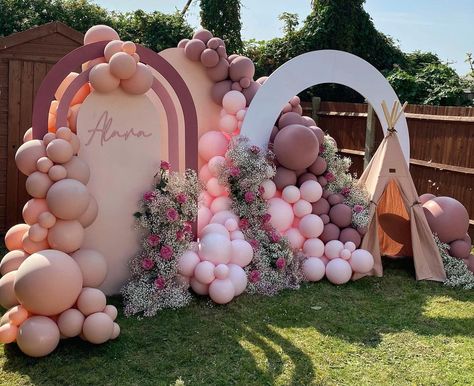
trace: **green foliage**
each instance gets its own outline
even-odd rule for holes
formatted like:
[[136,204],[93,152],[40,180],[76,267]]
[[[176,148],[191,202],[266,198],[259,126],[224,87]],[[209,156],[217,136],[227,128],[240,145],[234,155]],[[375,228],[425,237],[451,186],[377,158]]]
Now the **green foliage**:
[[241,26],[240,11],[241,5],[240,0],[200,0],[200,6],[201,10],[200,14],[201,20],[201,25],[213,33],[213,35],[221,38],[226,42],[226,48],[228,53],[238,53],[242,52],[243,46],[241,35]]
[[116,29],[122,39],[135,41],[157,51],[176,46],[180,39],[192,35],[192,29],[179,13],[169,15],[158,12],[152,12],[148,13],[141,10],[127,13],[111,12],[87,0],[0,0],[0,36],[6,36],[12,33],[22,31],[52,21],[60,21],[77,30],[84,33],[92,26],[98,24],[106,24]]

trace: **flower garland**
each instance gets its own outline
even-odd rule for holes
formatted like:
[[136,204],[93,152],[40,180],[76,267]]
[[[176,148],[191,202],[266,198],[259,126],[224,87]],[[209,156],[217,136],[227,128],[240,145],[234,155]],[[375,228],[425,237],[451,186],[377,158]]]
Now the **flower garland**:
[[245,268],[249,281],[247,292],[273,295],[285,288],[298,288],[302,278],[300,263],[300,259],[294,255],[287,239],[283,237],[269,224],[270,216],[267,212],[267,205],[265,200],[262,196],[264,193],[263,182],[273,177],[275,173],[274,158],[273,154],[270,150],[265,151],[257,146],[249,144],[248,138],[241,136],[235,136],[231,141],[226,156],[226,161],[219,172],[219,182],[227,186],[232,200],[232,210],[240,217],[239,226],[247,240],[252,246],[254,250],[254,256],[251,263]]
[[191,299],[187,283],[183,282],[178,274],[178,258],[187,250],[191,249],[193,237],[192,225],[197,216],[197,203],[201,187],[195,172],[187,169],[184,174],[169,171],[170,164],[162,160],[159,173],[154,177],[156,181],[153,189],[145,193],[140,203],[140,210],[134,214],[137,220],[137,228],[147,232],[141,243],[141,251],[130,260],[131,278],[122,289],[125,305],[125,315],[131,315],[141,313],[145,316],[154,316],[158,310],[165,308],[177,308],[187,305]]

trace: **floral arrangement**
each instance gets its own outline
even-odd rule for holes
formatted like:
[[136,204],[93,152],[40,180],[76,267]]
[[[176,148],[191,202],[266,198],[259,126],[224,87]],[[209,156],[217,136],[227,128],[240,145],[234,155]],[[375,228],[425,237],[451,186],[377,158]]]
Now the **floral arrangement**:
[[357,229],[362,229],[367,226],[369,219],[369,203],[367,191],[362,187],[357,185],[357,180],[348,172],[351,165],[351,160],[347,157],[341,157],[338,153],[337,144],[331,136],[325,135],[323,144],[320,147],[320,155],[327,163],[327,170],[324,176],[328,182],[325,189],[331,193],[341,193],[345,198],[344,203],[352,208],[352,226]]
[[455,257],[449,255],[449,245],[441,241],[436,234],[432,234],[437,245],[441,255],[446,274],[446,279],[444,283],[447,286],[455,288],[460,288],[468,290],[470,289],[474,289],[474,274],[469,270],[467,266],[462,260]]
[[196,173],[191,170],[186,170],[184,174],[170,171],[170,164],[162,160],[160,170],[155,177],[155,183],[153,189],[144,193],[140,203],[140,210],[134,214],[137,221],[137,228],[145,233],[141,243],[141,251],[130,260],[131,278],[122,289],[125,305],[125,315],[131,315],[141,313],[145,316],[154,316],[158,310],[165,308],[177,308],[187,305],[191,299],[187,283],[183,282],[178,274],[178,258],[187,250],[192,249],[193,231],[193,224],[196,220],[197,214],[198,197],[201,189]]
[[298,288],[302,278],[299,256],[295,256],[287,239],[269,224],[270,216],[267,212],[267,205],[265,200],[262,196],[264,193],[263,182],[273,177],[275,173],[274,157],[272,152],[250,144],[247,137],[237,136],[232,138],[226,156],[226,160],[219,173],[219,182],[227,186],[232,202],[232,210],[240,218],[239,225],[247,240],[252,246],[254,250],[254,256],[250,264],[245,268],[249,282],[247,289],[248,293],[258,293],[268,295],[273,295],[285,288]]

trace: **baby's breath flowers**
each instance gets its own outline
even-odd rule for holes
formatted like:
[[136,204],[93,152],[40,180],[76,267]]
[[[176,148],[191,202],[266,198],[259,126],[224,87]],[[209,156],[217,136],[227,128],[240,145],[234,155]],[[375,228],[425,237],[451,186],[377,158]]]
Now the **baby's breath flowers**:
[[170,166],[168,162],[162,160],[160,170],[155,177],[155,183],[153,189],[144,193],[140,203],[140,210],[136,212],[137,226],[144,234],[141,244],[141,251],[130,259],[131,278],[122,289],[125,305],[125,315],[132,315],[141,313],[145,316],[154,316],[158,310],[166,308],[178,308],[186,305],[191,301],[191,296],[186,285],[180,280],[177,267],[178,257],[187,250],[191,249],[193,239],[192,224],[196,221],[198,200],[201,187],[195,172],[187,169],[184,175],[174,172],[170,172]]

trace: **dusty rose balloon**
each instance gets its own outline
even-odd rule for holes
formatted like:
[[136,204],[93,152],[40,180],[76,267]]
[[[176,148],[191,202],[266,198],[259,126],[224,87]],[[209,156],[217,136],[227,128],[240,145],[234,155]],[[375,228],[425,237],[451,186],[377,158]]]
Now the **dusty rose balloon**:
[[0,275],[4,275],[9,272],[17,270],[21,264],[29,255],[25,251],[21,250],[12,250],[3,257],[0,262]]
[[337,204],[330,209],[329,214],[332,223],[333,223],[341,228],[347,227],[351,224],[352,220],[352,209],[348,206],[344,204]]
[[328,262],[326,266],[326,275],[328,279],[331,283],[339,285],[347,283],[350,279],[352,275],[352,269],[350,264],[346,260],[339,258],[335,258]]
[[80,223],[76,220],[60,220],[58,219],[54,226],[49,230],[48,237],[48,241],[51,248],[68,253],[74,252],[81,247],[84,237],[84,229]]
[[102,284],[106,277],[107,273],[107,263],[104,256],[100,252],[96,251],[98,250],[81,248],[72,254],[71,256],[78,265],[81,270],[83,279],[83,287],[98,287]]
[[230,263],[235,264],[241,267],[247,266],[251,261],[253,257],[253,248],[248,242],[244,240],[237,239],[231,241],[231,254]]
[[130,78],[121,80],[120,85],[123,90],[127,93],[135,95],[140,95],[145,93],[152,87],[153,81],[153,75],[150,69],[146,65],[142,63],[138,63],[136,66],[136,70],[134,74]]
[[330,209],[330,206],[327,200],[323,198],[320,198],[320,199],[313,203],[312,206],[312,213],[317,215],[328,214]]
[[193,61],[199,61],[202,53],[206,48],[206,46],[204,42],[198,39],[193,39],[186,43],[184,50],[184,51],[187,58]]
[[374,262],[373,256],[368,251],[360,249],[356,249],[352,254],[349,261],[353,271],[362,274],[367,273],[373,268]]
[[426,193],[419,196],[419,201],[422,205],[424,204],[428,201],[436,197],[434,194],[428,193]]
[[4,239],[6,248],[11,251],[16,250],[22,249],[22,241],[23,237],[28,231],[30,226],[26,224],[16,224],[8,230],[6,234]]
[[113,54],[109,62],[109,66],[111,74],[116,77],[122,80],[129,79],[133,76],[137,68],[137,64],[132,56],[124,52],[118,52]]
[[103,311],[106,314],[114,321],[115,321],[118,315],[118,311],[116,307],[112,305],[106,305],[106,306]]
[[48,207],[45,199],[32,198],[24,206],[22,212],[23,218],[27,224],[31,225],[38,222],[39,215],[44,212],[48,211]]
[[23,143],[18,149],[15,154],[15,162],[19,170],[24,174],[28,176],[36,170],[36,164],[39,159],[46,156],[46,149],[44,144],[42,140],[35,139],[30,141]]
[[206,29],[202,28],[199,29],[194,32],[193,37],[193,39],[197,39],[203,42],[204,43],[208,43],[209,40],[213,38],[213,36],[211,32]]
[[47,229],[42,227],[38,224],[33,224],[30,228],[28,232],[28,236],[32,242],[40,242],[46,239],[48,233]]
[[64,253],[57,250],[44,250],[33,254],[24,261],[17,271],[14,287],[16,295],[23,306],[32,313],[42,315],[56,315],[73,306],[82,288],[82,276],[81,271],[78,265],[71,257]]
[[264,191],[262,195],[262,199],[263,197],[266,201],[267,200],[271,198],[275,195],[276,191],[276,187],[275,183],[271,180],[267,179],[269,180],[264,180],[261,185]]
[[42,357],[51,353],[58,345],[60,338],[60,332],[58,327],[52,319],[44,316],[34,316],[26,320],[20,327],[17,336],[17,344],[21,351],[25,354],[32,357]]
[[195,252],[191,251],[186,251],[181,256],[178,261],[178,272],[182,275],[189,277],[193,276],[194,269],[195,269],[197,264],[201,261],[199,257]]
[[64,179],[52,185],[47,194],[46,200],[50,210],[55,216],[61,219],[68,220],[76,219],[84,213],[88,207],[90,200],[90,195],[85,185],[76,180],[70,179]]
[[251,59],[243,56],[238,56],[230,62],[229,75],[231,80],[238,82],[242,78],[248,78],[253,79],[255,72],[255,68],[254,64]]
[[48,173],[49,169],[53,166],[53,162],[48,158],[46,157],[40,157],[42,158],[38,159],[36,166],[39,172]]
[[214,84],[211,89],[211,97],[214,102],[219,105],[222,105],[222,101],[224,96],[227,92],[231,91],[232,83],[230,80],[224,80]]
[[58,319],[57,323],[60,333],[67,338],[71,338],[79,335],[82,331],[83,324],[85,319],[84,315],[77,309],[71,308],[61,313]]
[[285,236],[288,240],[293,250],[300,250],[302,247],[305,240],[305,238],[301,233],[299,229],[293,227],[289,229],[284,233]]
[[208,284],[204,284],[200,282],[195,278],[192,278],[190,282],[191,287],[196,294],[201,295],[208,295],[209,291],[209,286]]
[[245,88],[242,92],[246,99],[246,106],[249,106],[251,102],[261,86],[260,84],[254,81],[252,81],[249,86],[250,87]]
[[216,278],[222,280],[227,278],[229,274],[229,270],[228,265],[224,264],[220,264],[216,266],[214,270],[214,274]]
[[320,236],[323,231],[324,224],[323,223],[319,216],[312,214],[308,214],[302,218],[299,224],[299,229],[304,237],[309,238],[316,238]]
[[25,184],[26,190],[32,197],[39,198],[44,198],[46,195],[53,182],[47,174],[39,172],[34,172],[29,175],[27,179]]
[[84,36],[84,45],[94,43],[99,41],[112,40],[120,40],[119,36],[116,31],[112,28],[106,25],[95,25],[87,30]]
[[203,158],[205,161],[209,161],[212,157],[217,156],[224,156],[227,150],[228,145],[228,141],[226,137],[221,132],[217,131],[208,131],[201,136],[198,143],[198,148],[199,156]]
[[343,195],[339,194],[330,194],[328,198],[327,199],[330,205],[333,206],[343,203],[344,199],[345,199]]
[[113,40],[108,43],[107,44],[104,49],[104,56],[106,61],[109,62],[113,55],[122,51],[123,42],[120,40]]
[[325,265],[321,259],[317,257],[308,257],[304,262],[302,268],[305,279],[309,281],[315,282],[320,280],[324,277],[325,273]]
[[200,56],[200,60],[204,67],[209,68],[215,67],[219,62],[220,58],[218,54],[215,50],[209,48],[205,48],[202,52]]
[[322,196],[322,188],[319,183],[315,181],[310,180],[302,183],[300,187],[301,195],[302,199],[303,199],[311,203],[317,202]]
[[116,89],[120,84],[120,79],[111,74],[109,63],[100,63],[93,67],[89,74],[89,80],[94,90],[100,93],[108,93]]
[[290,228],[291,224],[293,223],[294,217],[292,206],[282,199],[274,197],[268,201],[268,212],[271,216],[270,220],[270,224],[279,231],[283,232]]
[[106,314],[102,312],[97,312],[87,316],[84,322],[82,331],[86,340],[94,344],[100,344],[104,343],[110,339],[114,331],[114,324],[111,318]]
[[356,248],[360,246],[361,242],[361,237],[359,233],[355,229],[348,227],[349,228],[342,229],[340,234],[339,236],[339,240],[343,243],[352,242],[355,246]]
[[324,252],[324,244],[320,239],[316,238],[310,238],[305,241],[303,245],[303,251],[306,256],[319,257],[323,256]]
[[327,167],[327,163],[325,159],[319,156],[318,156],[316,160],[313,164],[309,166],[309,171],[315,175],[317,176],[321,175],[326,171]]
[[90,315],[97,312],[102,312],[106,305],[106,298],[104,293],[100,290],[96,288],[84,287],[80,293],[76,303],[78,308],[80,312],[86,316]]
[[208,68],[206,72],[207,72],[208,77],[214,82],[219,82],[227,79],[228,78],[229,68],[229,63],[223,58],[219,58],[219,60],[217,64],[211,68]]
[[312,213],[312,204],[305,200],[301,199],[300,198],[293,206],[293,210],[296,217],[300,218],[308,214]]
[[292,170],[279,166],[281,167],[277,167],[275,176],[274,176],[273,180],[278,190],[282,190],[287,186],[291,185],[295,185],[297,180],[296,173]]
[[22,241],[23,248],[26,252],[30,254],[43,250],[47,249],[50,247],[48,241],[44,239],[40,241],[34,241],[30,238],[28,234],[24,234]]
[[330,259],[334,259],[339,257],[341,252],[344,248],[344,245],[341,241],[337,240],[332,240],[328,242],[327,242],[325,246],[325,248],[324,255]]
[[208,261],[200,261],[196,266],[194,270],[194,278],[198,280],[200,283],[205,284],[210,284],[215,278],[214,272],[215,266],[212,262]]
[[199,255],[202,259],[207,260],[215,264],[219,264],[222,263],[226,264],[230,262],[232,251],[232,245],[230,240],[226,237],[221,234],[216,234],[210,233],[201,238],[199,251]]
[[46,150],[48,158],[52,160],[53,162],[62,164],[70,161],[73,155],[73,149],[70,143],[63,139],[54,139],[47,145]]
[[44,212],[39,215],[38,220],[39,225],[47,229],[53,227],[56,222],[56,218],[53,214],[48,211],[46,212]]
[[465,207],[458,201],[450,197],[436,197],[426,202],[423,206],[425,215],[432,232],[437,233],[440,240],[446,243],[449,243],[455,240],[462,239],[468,230],[469,224],[469,216]]
[[283,113],[278,121],[278,127],[280,130],[287,126],[296,124],[299,125],[303,125],[304,121],[300,115],[296,113],[293,112]]
[[6,309],[8,309],[20,303],[19,302],[15,293],[14,288],[14,282],[18,271],[10,271],[0,278],[0,306]]
[[295,170],[303,169],[308,167],[317,159],[319,148],[319,144],[317,139],[311,130],[301,125],[289,125],[280,130],[276,136],[274,142],[274,152],[279,163],[288,169]]
[[55,165],[51,167],[48,172],[48,175],[52,181],[58,181],[67,177],[67,172],[65,168],[61,165]]
[[32,133],[33,129],[30,127],[24,134],[23,139],[23,143],[27,142],[33,139]]
[[324,229],[322,234],[321,234],[319,238],[325,243],[326,243],[332,240],[337,240],[339,237],[340,233],[340,229],[335,224],[331,223],[328,223],[324,225]]
[[240,295],[245,289],[247,285],[247,276],[244,270],[240,266],[233,264],[228,264],[229,272],[228,278],[232,283],[234,287],[235,295],[236,296]]
[[471,250],[471,244],[463,240],[456,240],[452,242],[451,241],[450,246],[449,253],[451,256],[456,257],[462,259],[468,258]]
[[92,224],[95,220],[97,218],[98,212],[98,205],[96,200],[91,194],[90,197],[89,204],[86,210],[78,219],[78,220],[84,228],[86,228]]
[[227,113],[235,115],[238,111],[244,109],[246,104],[246,101],[244,96],[241,92],[235,91],[230,91],[224,95],[222,102],[223,108],[225,109]]

